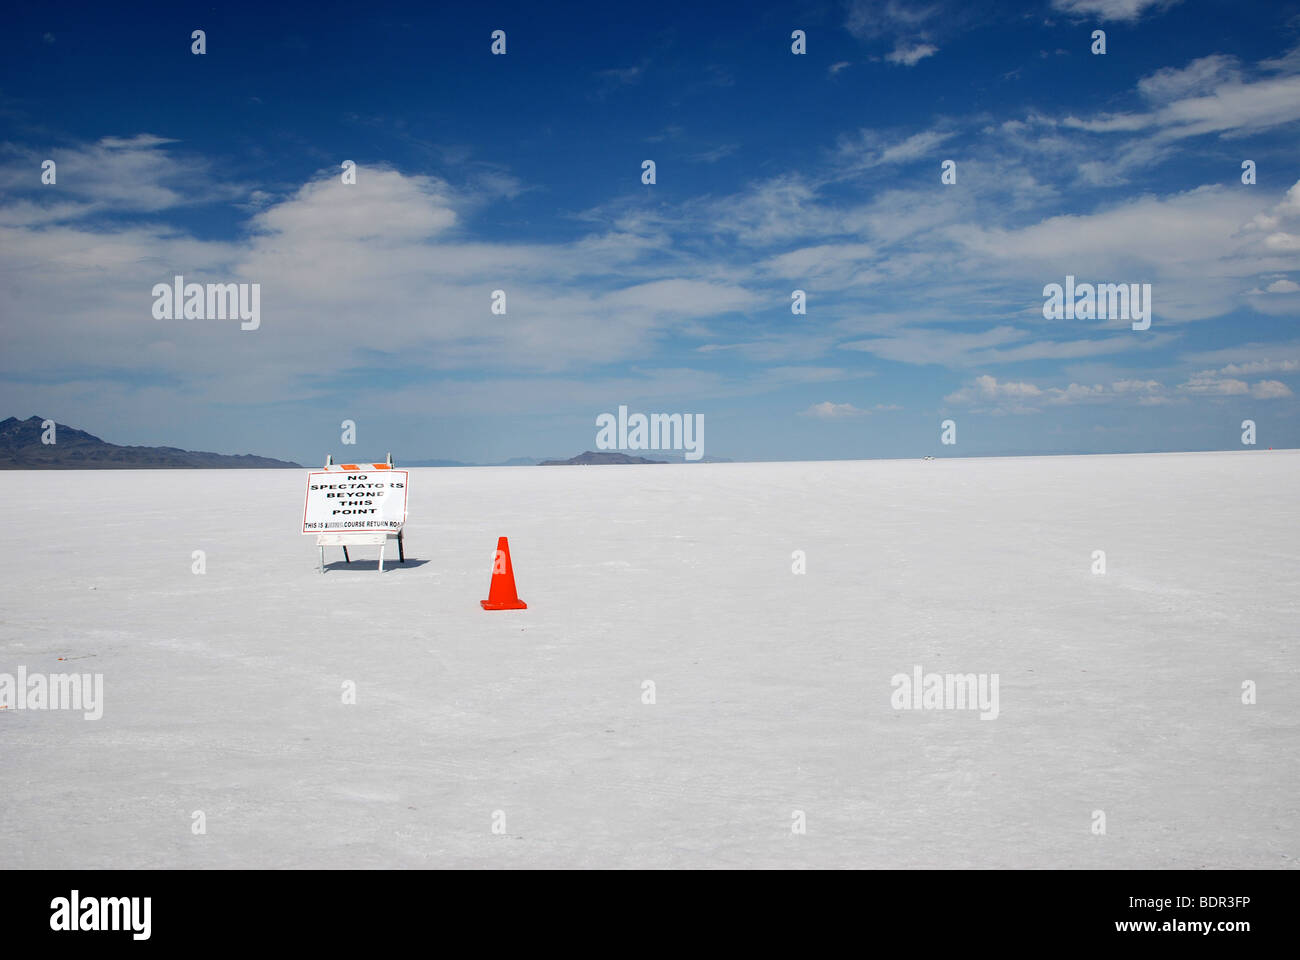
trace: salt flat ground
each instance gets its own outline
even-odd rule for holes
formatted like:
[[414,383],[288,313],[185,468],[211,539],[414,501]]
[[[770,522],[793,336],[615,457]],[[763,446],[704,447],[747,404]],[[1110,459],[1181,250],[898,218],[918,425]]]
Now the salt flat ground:
[[[0,559],[0,671],[103,673],[105,709],[98,722],[69,711],[0,710],[0,855],[5,867],[1294,867],[1300,854],[1300,671],[1296,645],[1300,452],[1012,459],[413,470],[405,566],[376,572],[373,547],[348,569],[335,548],[322,576],[313,539],[299,534],[305,471],[0,472],[7,537]],[[999,674],[1001,715],[892,709],[890,678],[919,666],[934,672]],[[483,612],[497,536],[508,535],[525,612]],[[1092,574],[1093,550],[1106,551],[1106,575]],[[1257,683],[1258,703],[1241,703],[1244,680]],[[206,575],[192,573],[192,551],[206,551]],[[794,550],[806,552],[807,574],[792,574]],[[1106,835],[1092,833],[1094,810],[1105,811]],[[807,834],[792,833],[793,811],[804,811]],[[356,704],[342,703],[344,682],[356,684]],[[206,816],[206,834],[191,831],[195,810]],[[643,703],[643,681],[655,682],[655,703]],[[492,833],[494,811],[504,812],[505,833]]]

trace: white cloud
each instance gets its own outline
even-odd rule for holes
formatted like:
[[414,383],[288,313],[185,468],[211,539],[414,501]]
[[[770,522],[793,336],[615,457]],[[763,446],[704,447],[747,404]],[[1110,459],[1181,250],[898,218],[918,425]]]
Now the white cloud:
[[1300,361],[1280,359],[1257,361],[1241,364],[1228,364],[1217,372],[1228,375],[1249,375],[1274,372],[1295,372],[1300,371]]
[[678,316],[703,317],[741,310],[754,306],[761,300],[758,296],[737,286],[703,281],[673,278],[653,281],[616,290],[602,296],[598,302],[617,316],[627,312],[644,311],[655,316]]
[[1164,128],[1163,137],[1174,139],[1210,133],[1246,134],[1276,127],[1300,119],[1300,76],[1289,76],[1252,83],[1225,83],[1202,95],[1175,101],[1160,109],[1156,115],[1156,123]]
[[1186,382],[1179,385],[1179,390],[1191,394],[1205,396],[1243,396],[1248,395],[1256,399],[1276,399],[1292,396],[1292,391],[1283,383],[1276,380],[1261,380],[1251,385],[1240,379],[1218,376],[1212,371],[1204,371],[1194,375]]
[[[469,235],[475,212],[490,200],[524,188],[514,178],[460,183],[365,164],[355,185],[342,185],[334,169],[287,193],[257,193],[214,182],[212,172],[161,137],[110,138],[70,152],[92,158],[111,154],[113,175],[92,189],[7,198],[0,216],[0,314],[41,319],[7,326],[0,372],[80,370],[132,372],[170,383],[206,402],[240,404],[312,397],[318,372],[396,366],[432,371],[530,368],[553,374],[595,365],[648,361],[667,343],[762,363],[809,365],[786,380],[805,383],[836,345],[896,362],[964,368],[1109,355],[1167,344],[1164,323],[1224,314],[1263,284],[1283,294],[1300,261],[1284,239],[1300,236],[1300,183],[1286,195],[1214,186],[1168,196],[1151,195],[1072,216],[1036,219],[1035,210],[1062,208],[1061,198],[1015,156],[962,161],[962,191],[938,187],[938,151],[955,130],[946,124],[899,139],[864,131],[843,142],[820,171],[770,178],[729,195],[651,207],[634,200],[585,215],[592,225],[587,235],[565,243],[485,242]],[[1067,272],[1096,281],[1153,283],[1157,326],[1147,334],[1040,327],[1041,286]],[[263,285],[263,329],[249,335],[216,323],[151,321],[149,290],[178,272],[195,281],[247,280]],[[157,210],[190,202],[189,177],[211,196],[231,196],[256,204],[237,239],[214,243],[160,222],[93,223],[85,217],[101,209]],[[1123,395],[1162,403],[1160,391],[1094,390],[1089,381],[1030,395],[995,379],[990,403],[1071,403]],[[900,188],[889,183],[889,164],[936,160],[930,186]],[[818,313],[797,326],[788,322],[789,289],[806,288]],[[880,168],[884,187],[862,193],[839,178],[856,163],[856,172]],[[753,316],[744,330],[727,315],[768,310],[797,330],[767,329]],[[129,191],[140,170],[156,172],[163,193]],[[488,314],[488,295],[506,289],[510,312],[502,319]],[[1280,395],[1274,381],[1252,380],[1259,395]]]
[[939,364],[954,368],[1025,362],[1039,360],[1073,360],[1155,348],[1168,342],[1165,336],[1154,334],[1141,338],[1124,335],[1095,339],[1070,340],[1026,339],[1032,335],[1028,330],[1004,325],[977,332],[944,330],[928,327],[912,327],[890,335],[840,343],[842,349],[868,352],[887,360],[916,364]]
[[941,3],[910,3],[903,0],[849,0],[847,6],[848,14],[845,26],[852,35],[860,39],[871,39],[882,36],[903,33],[915,33],[923,31],[942,17],[950,14]]
[[1242,80],[1231,58],[1212,56],[1195,61],[1181,69],[1167,68],[1140,80],[1137,90],[1156,106],[1148,112],[1104,113],[1085,118],[1068,116],[1061,121],[1064,127],[1096,133],[1128,133],[1151,129],[1152,142],[1145,147],[1155,149],[1184,138],[1209,134],[1237,137],[1274,128],[1300,119],[1300,75],[1284,75],[1249,81]]
[[1154,118],[1152,114],[1103,114],[1087,119],[1080,119],[1070,115],[1062,120],[1062,126],[1073,129],[1078,129],[1096,133],[1123,132],[1132,132],[1143,130],[1152,125]]
[[1271,72],[1292,73],[1300,72],[1300,45],[1296,45],[1279,57],[1262,60],[1258,64],[1261,69]]
[[1263,271],[1283,272],[1300,268],[1292,249],[1271,241],[1249,225],[1259,211],[1260,201],[1248,192],[1221,186],[1207,186],[1166,197],[1143,196],[1088,214],[1054,216],[1021,228],[986,227],[965,223],[946,228],[944,233],[988,270],[1003,273],[1012,270],[1027,278],[1037,271],[1042,283],[1063,281],[1068,271],[1078,282],[1152,283],[1154,325],[1219,316],[1241,305],[1255,278]]
[[759,266],[760,270],[780,278],[797,278],[801,282],[813,278],[840,276],[845,282],[851,278],[843,276],[845,270],[854,275],[878,254],[876,248],[868,244],[821,244],[814,246],[800,248],[763,260]]
[[[338,373],[377,366],[416,367],[430,372],[505,367],[547,372],[646,358],[665,335],[703,336],[701,323],[714,316],[751,308],[766,299],[740,283],[700,276],[710,265],[656,259],[659,237],[615,228],[566,244],[487,243],[463,237],[460,211],[473,209],[481,197],[436,178],[365,166],[351,186],[330,171],[250,217],[246,236],[230,241],[207,241],[164,224],[131,222],[91,227],[71,222],[41,223],[32,209],[0,225],[0,315],[40,318],[40,323],[6,324],[0,372],[131,371],[136,377],[179,384],[173,392],[226,405],[310,399],[323,370]],[[250,332],[224,321],[156,321],[151,316],[152,286],[177,274],[198,282],[250,282],[261,284],[261,329]],[[490,292],[505,289],[509,306],[505,318],[489,314]]]
[[947,403],[968,406],[977,406],[976,412],[1005,413],[1035,413],[1041,405],[1069,405],[1085,403],[1128,401],[1143,404],[1159,403],[1167,400],[1163,386],[1159,381],[1130,379],[1114,381],[1108,385],[1071,383],[1065,387],[1042,387],[1026,381],[1000,381],[991,375],[981,375],[962,388],[944,398]]
[[1178,389],[1186,393],[1192,393],[1217,397],[1234,397],[1251,392],[1251,386],[1243,380],[1236,380],[1229,377],[1219,377],[1198,373],[1184,384],[1178,384]]
[[1162,389],[1162,385],[1157,380],[1141,380],[1132,379],[1116,381],[1111,384],[1112,391],[1121,394],[1149,394]]
[[274,246],[276,236],[298,241],[311,236],[314,244],[349,247],[362,243],[384,246],[400,246],[442,234],[457,223],[449,186],[436,178],[404,175],[393,170],[372,168],[359,170],[356,184],[343,184],[338,176],[305,183],[292,197],[257,214],[252,221],[252,229],[264,237],[260,240],[263,250]]
[[1073,360],[1155,348],[1167,344],[1168,337],[1159,333],[1136,339],[1128,334],[1097,339],[1069,340],[1039,340],[1011,347],[972,351],[963,361],[969,365],[984,365],[1042,360]]
[[733,235],[744,244],[758,246],[791,241],[801,237],[834,235],[842,232],[842,214],[818,201],[816,187],[797,175],[775,177],[752,185],[741,192],[715,201],[706,207],[702,218],[713,232]]
[[1064,13],[1095,17],[1103,21],[1136,21],[1149,11],[1159,11],[1174,5],[1179,0],[1052,0],[1052,8]]
[[903,0],[848,0],[846,28],[857,39],[874,44],[883,41],[892,43],[892,49],[882,55],[872,55],[869,59],[909,67],[938,52],[940,36],[950,36],[960,31],[971,18],[973,11],[961,5],[942,2],[907,2]]
[[65,148],[51,147],[39,153],[7,146],[5,152],[15,155],[16,161],[0,169],[0,187],[11,190],[26,186],[44,159],[56,161],[59,201],[49,207],[51,221],[57,215],[67,220],[96,214],[128,212],[155,213],[177,207],[238,199],[245,191],[215,177],[207,161],[191,156],[174,154],[168,149],[178,141],[151,134],[141,134],[131,137],[105,137],[95,142]]
[[1212,54],[1192,61],[1184,68],[1165,67],[1139,80],[1138,90],[1146,99],[1159,103],[1163,103],[1210,92],[1213,88],[1229,82],[1239,83],[1242,75],[1236,57],[1220,54]]
[[739,149],[739,145],[735,144],[725,144],[718,147],[705,151],[691,155],[687,159],[692,162],[709,163],[713,163],[733,154]]
[[891,63],[912,67],[921,60],[933,55],[938,52],[938,47],[928,43],[922,43],[910,44],[900,41],[889,54],[885,55],[885,60]]
[[1180,359],[1189,364],[1222,366],[1218,369],[1202,370],[1202,375],[1211,376],[1219,374],[1234,376],[1248,376],[1267,373],[1300,371],[1300,340],[1270,343],[1247,343],[1232,347],[1183,355]]
[[1264,380],[1253,384],[1251,390],[1252,396],[1257,399],[1272,399],[1288,397],[1292,396],[1292,392],[1288,386],[1278,380]]
[[960,365],[969,351],[1013,342],[1027,336],[1025,331],[1009,326],[1001,326],[977,333],[970,333],[932,328],[914,328],[902,331],[895,335],[847,342],[840,345],[842,349],[867,352],[886,360],[914,364],[939,364],[951,366]]
[[878,403],[867,409],[859,408],[850,403],[836,403],[828,401],[812,405],[800,412],[800,416],[811,417],[821,419],[846,419],[866,416],[880,412],[891,412],[903,409],[900,405],[894,404]]
[[968,385],[944,397],[944,403],[968,406],[979,405],[974,412],[1011,413],[1032,413],[1037,411],[1037,402],[1043,397],[1043,391],[1034,384],[1021,381],[1000,382],[993,376],[981,375]]
[[802,415],[823,419],[841,419],[868,415],[868,411],[860,409],[849,403],[838,404],[828,401],[814,404],[802,412]]
[[1261,380],[1249,385],[1243,380],[1223,375],[1230,373],[1245,373],[1260,372],[1257,365],[1231,365],[1218,371],[1208,370],[1193,374],[1189,380],[1179,386],[1180,390],[1191,394],[1215,396],[1240,396],[1249,395],[1256,399],[1277,399],[1291,396],[1292,392],[1287,385],[1277,380]]
[[909,162],[931,154],[941,145],[953,136],[953,132],[931,129],[910,135],[901,140],[889,142],[878,132],[862,128],[855,137],[841,137],[836,147],[836,159],[846,170],[861,171],[885,165]]

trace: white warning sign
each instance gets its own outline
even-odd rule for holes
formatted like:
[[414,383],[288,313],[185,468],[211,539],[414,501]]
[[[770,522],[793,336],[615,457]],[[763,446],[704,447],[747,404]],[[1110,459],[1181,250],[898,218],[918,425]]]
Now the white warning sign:
[[359,532],[398,532],[405,523],[408,476],[408,471],[385,469],[383,470],[350,472],[322,471],[309,473],[304,507],[303,534]]

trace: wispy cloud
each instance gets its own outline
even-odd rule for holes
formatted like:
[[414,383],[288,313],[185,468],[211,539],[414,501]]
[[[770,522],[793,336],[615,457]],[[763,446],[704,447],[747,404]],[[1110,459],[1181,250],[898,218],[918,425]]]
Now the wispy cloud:
[[831,401],[824,401],[810,406],[801,412],[802,416],[826,420],[836,420],[857,418],[871,415],[874,412],[886,412],[900,410],[901,406],[894,404],[877,404],[868,409],[859,408],[851,403],[835,403]]
[[1282,382],[1275,380],[1261,380],[1251,384],[1239,379],[1216,376],[1213,372],[1207,371],[1195,375],[1187,381],[1179,385],[1178,390],[1194,395],[1228,397],[1233,396],[1249,396],[1255,399],[1278,399],[1292,396],[1291,390]]
[[690,162],[705,163],[714,163],[735,153],[739,148],[739,144],[726,144],[686,157]]
[[865,416],[869,411],[860,409],[849,403],[835,403],[827,401],[812,405],[802,412],[802,415],[822,419],[842,419]]
[[649,66],[649,60],[644,60],[637,64],[623,67],[608,68],[596,71],[593,75],[595,83],[589,95],[591,99],[602,101],[606,99],[619,89],[639,84],[644,80]]
[[957,21],[964,19],[961,8],[943,3],[906,3],[901,0],[851,0],[847,5],[846,28],[851,35],[872,45],[884,41],[892,44],[892,49],[881,57],[873,55],[872,60],[883,59],[889,63],[911,67],[921,60],[937,53],[939,49],[935,41],[939,33],[953,30]]
[[953,130],[929,129],[900,138],[891,137],[879,131],[868,129],[861,129],[854,134],[840,137],[836,145],[835,159],[839,167],[839,176],[851,175],[882,166],[910,162],[932,154],[936,149],[954,136]]
[[990,375],[981,375],[960,389],[944,398],[945,403],[972,407],[975,412],[999,414],[1023,414],[1040,412],[1043,406],[1053,406],[1121,402],[1144,405],[1169,403],[1167,389],[1155,379],[1124,379],[1105,384],[1083,384],[1072,382],[1064,387],[1042,387],[1027,381],[1001,381]]
[[645,64],[620,68],[614,68],[597,71],[595,75],[599,79],[614,82],[620,84],[633,84],[642,78],[645,72]]
[[902,0],[851,0],[847,5],[846,28],[852,35],[861,39],[871,39],[882,36],[909,35],[923,33],[947,14],[944,3],[909,3]]
[[1052,0],[1052,8],[1063,13],[1091,17],[1104,21],[1135,21],[1147,14],[1162,11],[1177,4],[1181,0]]
[[910,67],[922,60],[933,55],[938,52],[938,47],[929,43],[911,43],[899,42],[890,53],[885,56],[885,60],[891,63]]
[[1260,62],[1250,76],[1235,57],[1217,54],[1195,59],[1182,68],[1165,67],[1139,80],[1136,92],[1152,107],[1148,111],[1105,113],[1086,117],[1066,116],[1061,122],[1064,127],[1100,134],[1152,131],[1156,145],[1196,136],[1214,134],[1224,137],[1240,137],[1300,120],[1300,56]]
[[11,161],[0,167],[0,190],[20,190],[33,182],[31,170],[39,171],[42,160],[51,159],[57,163],[59,202],[50,208],[64,218],[112,213],[155,213],[182,207],[239,199],[247,191],[215,175],[210,161],[191,154],[169,150],[178,140],[147,133],[124,137],[108,136],[91,143],[52,148],[39,152],[5,144],[3,153]]

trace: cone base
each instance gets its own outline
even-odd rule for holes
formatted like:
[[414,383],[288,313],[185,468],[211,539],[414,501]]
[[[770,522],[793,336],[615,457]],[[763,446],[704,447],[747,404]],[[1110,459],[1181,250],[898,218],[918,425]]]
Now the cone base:
[[521,600],[498,602],[494,603],[488,600],[484,600],[479,602],[484,610],[499,610],[526,609],[527,605]]

